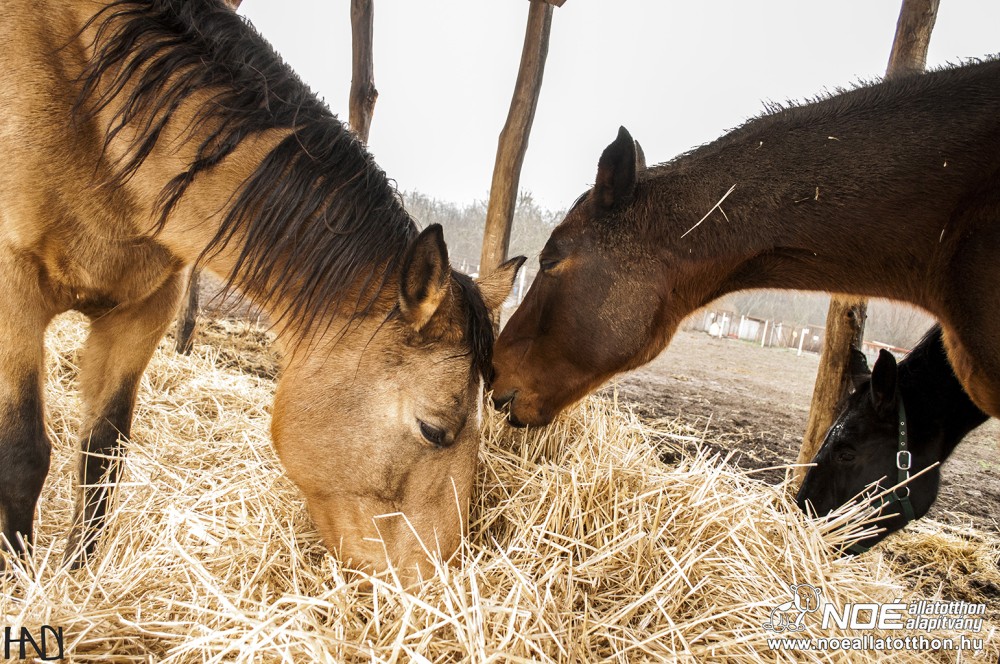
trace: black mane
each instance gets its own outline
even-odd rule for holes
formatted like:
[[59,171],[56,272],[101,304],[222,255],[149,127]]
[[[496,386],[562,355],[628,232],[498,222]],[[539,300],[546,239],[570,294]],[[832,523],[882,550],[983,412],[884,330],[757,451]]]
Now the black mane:
[[210,94],[187,131],[200,139],[195,159],[162,190],[157,231],[161,226],[193,180],[225,159],[247,138],[274,129],[289,131],[233,195],[226,217],[200,258],[217,253],[235,239],[243,243],[226,287],[236,287],[259,303],[281,304],[274,317],[292,324],[305,336],[315,322],[329,314],[342,313],[360,317],[369,313],[388,279],[398,271],[404,253],[417,232],[394,187],[357,138],[293,72],[254,29],[219,0],[115,0],[90,20],[97,28],[94,57],[81,76],[81,93],[74,112],[85,119],[114,104],[114,118],[104,141],[106,146],[126,127],[136,132],[129,154],[116,167],[116,177],[124,181],[132,176],[151,152],[175,111],[195,94]]

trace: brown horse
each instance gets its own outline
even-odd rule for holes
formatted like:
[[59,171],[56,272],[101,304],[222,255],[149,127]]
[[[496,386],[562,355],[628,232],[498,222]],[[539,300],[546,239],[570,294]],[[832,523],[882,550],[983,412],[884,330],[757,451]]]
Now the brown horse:
[[1000,262],[1000,61],[992,60],[861,87],[805,105],[773,112],[668,163],[647,169],[638,161],[635,143],[624,128],[600,158],[595,186],[581,197],[554,231],[540,255],[540,274],[499,338],[494,356],[496,404],[509,406],[510,422],[540,426],[613,375],[648,362],[666,346],[683,317],[728,292],[757,288],[820,290],[905,300],[926,309],[940,320],[950,361],[966,391],[983,411],[1000,417]]
[[358,568],[380,570],[388,560],[409,571],[427,562],[423,549],[449,556],[460,542],[477,463],[481,376],[489,371],[493,337],[491,314],[505,299],[520,261],[514,260],[477,284],[450,269],[440,226],[418,232],[391,184],[360,143],[282,62],[261,37],[219,0],[47,1],[10,0],[0,27],[0,147],[6,164],[0,171],[0,451],[0,526],[14,552],[32,541],[33,512],[50,464],[41,393],[44,329],[57,313],[76,308],[92,319],[79,374],[85,412],[79,473],[81,487],[66,557],[77,563],[93,550],[120,467],[121,437],[128,437],[139,378],[176,310],[184,266],[198,259],[268,311],[285,354],[273,412],[272,438],[285,469],[302,491],[325,543]]

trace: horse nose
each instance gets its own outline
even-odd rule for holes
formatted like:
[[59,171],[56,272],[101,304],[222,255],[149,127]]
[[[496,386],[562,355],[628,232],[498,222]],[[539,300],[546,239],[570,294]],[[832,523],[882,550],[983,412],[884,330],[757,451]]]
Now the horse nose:
[[499,395],[494,395],[493,399],[494,407],[498,410],[506,410],[508,423],[515,428],[521,428],[527,426],[517,418],[513,411],[513,404],[518,392],[517,388]]
[[517,390],[511,390],[499,395],[493,394],[493,408],[507,412],[507,422],[513,427],[521,428],[525,424],[514,415],[514,401],[517,397]]
[[513,402],[517,395],[517,389],[513,389],[499,395],[495,394],[493,396],[493,403],[496,410],[501,410]]

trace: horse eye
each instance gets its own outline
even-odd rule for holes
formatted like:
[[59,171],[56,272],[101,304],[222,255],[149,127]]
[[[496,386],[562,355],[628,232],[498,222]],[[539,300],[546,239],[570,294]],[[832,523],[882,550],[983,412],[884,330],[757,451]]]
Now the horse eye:
[[845,463],[852,462],[855,458],[855,454],[849,451],[843,451],[838,454],[838,461]]
[[539,263],[540,268],[543,272],[547,272],[554,268],[561,262],[557,259],[545,258],[540,258]]
[[422,420],[418,420],[421,434],[424,438],[426,440],[437,447],[441,447],[445,445],[447,433],[444,429],[438,428],[428,424]]

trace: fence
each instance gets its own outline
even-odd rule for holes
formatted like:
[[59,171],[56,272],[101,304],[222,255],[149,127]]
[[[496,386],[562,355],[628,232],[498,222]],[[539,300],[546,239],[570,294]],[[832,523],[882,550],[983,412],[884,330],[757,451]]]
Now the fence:
[[[799,354],[804,352],[821,353],[825,335],[825,326],[817,324],[802,325],[786,324],[781,321],[757,318],[738,314],[730,310],[706,310],[697,312],[689,317],[683,327],[687,330],[703,331],[714,337],[735,339],[758,344],[764,347],[776,347],[795,348]],[[862,349],[867,358],[870,367],[874,364],[881,349],[888,350],[899,360],[910,350],[875,341],[864,341]]]
[[742,315],[726,310],[703,310],[690,317],[684,329],[703,331],[714,337],[736,339],[758,344],[764,347],[782,347],[795,348],[799,353],[806,352],[817,353],[821,352],[826,328],[822,325],[796,325],[768,319],[763,319]]

